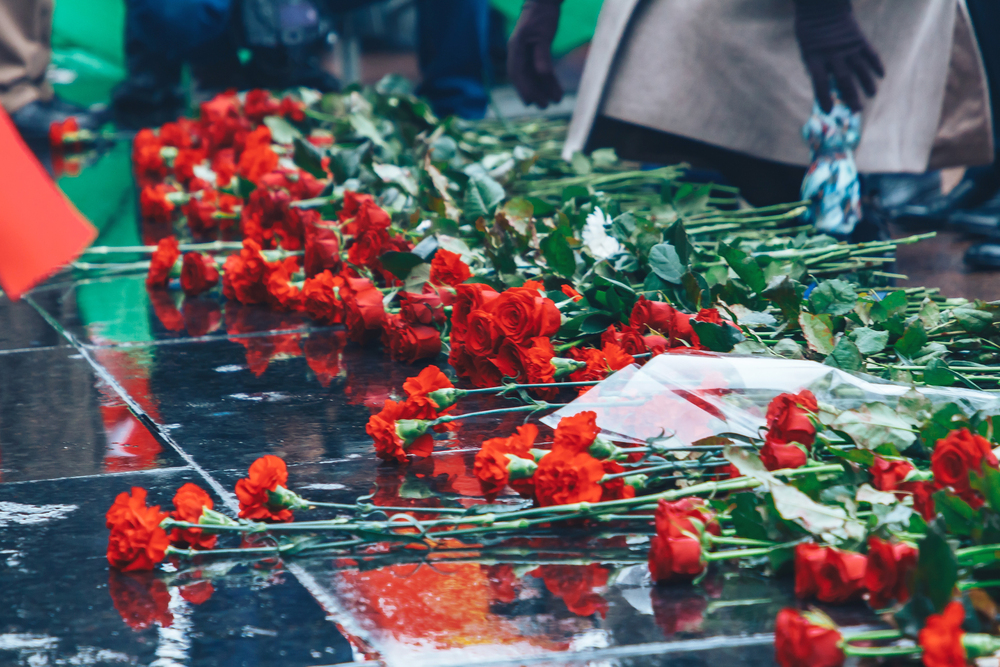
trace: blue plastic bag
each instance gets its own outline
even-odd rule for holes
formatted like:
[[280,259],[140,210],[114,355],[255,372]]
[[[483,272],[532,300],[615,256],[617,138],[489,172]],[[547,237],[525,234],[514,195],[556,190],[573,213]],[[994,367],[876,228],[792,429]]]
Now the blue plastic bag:
[[803,137],[809,145],[812,153],[812,163],[804,179],[801,192],[803,200],[811,201],[805,219],[813,223],[818,231],[841,237],[849,235],[861,219],[860,182],[853,154],[860,140],[862,119],[860,113],[855,113],[838,100],[830,113],[824,113],[818,104],[814,104],[813,114],[802,129]]

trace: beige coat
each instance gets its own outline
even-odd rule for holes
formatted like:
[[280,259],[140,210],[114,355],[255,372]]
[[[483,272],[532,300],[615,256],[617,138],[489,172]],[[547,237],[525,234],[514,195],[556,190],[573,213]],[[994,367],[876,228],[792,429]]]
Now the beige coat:
[[[799,132],[812,110],[813,92],[793,34],[793,0],[605,0],[583,76],[564,151],[567,157],[584,148],[596,116],[606,116],[763,158],[793,165],[807,165],[811,156]],[[855,11],[862,28],[882,58],[887,72],[875,97],[865,105],[863,137],[855,157],[862,172],[923,172],[930,168],[990,163],[993,159],[993,139],[986,77],[964,0],[854,0]]]

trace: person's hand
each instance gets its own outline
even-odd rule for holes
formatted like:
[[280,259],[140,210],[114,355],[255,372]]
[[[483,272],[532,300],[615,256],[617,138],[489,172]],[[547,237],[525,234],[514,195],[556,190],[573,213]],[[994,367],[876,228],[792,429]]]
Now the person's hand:
[[856,82],[869,98],[876,92],[875,77],[884,77],[884,68],[878,55],[864,36],[853,14],[850,0],[795,0],[795,31],[804,62],[812,81],[816,98],[824,112],[829,112],[833,105],[831,94],[831,76],[834,81],[841,100],[854,111],[860,111],[862,106]]
[[535,104],[544,109],[551,103],[559,102],[562,98],[563,91],[554,73],[551,48],[558,24],[561,0],[527,0],[524,4],[518,21],[509,40],[507,66],[508,77],[525,104]]

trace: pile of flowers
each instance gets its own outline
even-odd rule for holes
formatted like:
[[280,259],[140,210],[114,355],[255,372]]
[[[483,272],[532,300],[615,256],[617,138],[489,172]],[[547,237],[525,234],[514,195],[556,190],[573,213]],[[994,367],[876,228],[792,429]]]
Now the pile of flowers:
[[[812,359],[846,371],[864,371],[916,387],[962,385],[975,389],[1000,385],[998,311],[993,305],[946,298],[924,288],[894,289],[887,271],[895,247],[922,237],[849,246],[797,227],[800,205],[744,210],[725,189],[680,183],[680,168],[634,172],[605,152],[562,163],[551,149],[565,127],[540,121],[512,132],[502,126],[437,121],[420,101],[386,84],[372,90],[322,97],[305,90],[279,99],[264,91],[224,94],[202,105],[200,116],[139,133],[133,155],[151,257],[146,271],[151,302],[167,329],[189,328],[188,306],[216,296],[225,301],[226,328],[235,332],[246,309],[267,310],[335,328],[336,342],[306,356],[326,384],[337,374],[321,361],[329,346],[380,345],[395,361],[425,366],[403,384],[401,399],[376,403],[366,429],[382,466],[418,466],[449,445],[463,421],[519,412],[531,417],[629,367],[661,354],[736,353]],[[602,611],[599,590],[609,578],[601,554],[618,563],[647,562],[651,584],[700,585],[718,561],[735,561],[773,577],[791,577],[802,604],[868,603],[892,628],[846,637],[819,610],[786,609],[776,619],[776,656],[782,666],[839,665],[849,656],[920,658],[930,666],[959,664],[997,649],[996,637],[962,632],[963,622],[989,613],[988,576],[1000,550],[1000,478],[993,415],[930,402],[915,390],[893,405],[836,410],[805,390],[776,396],[761,417],[767,425],[758,439],[709,438],[674,452],[656,437],[642,445],[612,441],[600,432],[597,413],[584,409],[563,418],[550,435],[530,421],[482,442],[472,468],[483,497],[470,507],[404,502],[383,490],[352,505],[313,501],[289,490],[286,465],[273,455],[260,458],[237,485],[239,519],[214,511],[210,495],[190,484],[177,491],[170,514],[150,505],[143,489],[121,494],[108,512],[109,562],[117,572],[147,572],[166,559],[293,557],[321,550],[345,564],[442,561],[530,543],[555,530],[580,531],[595,538],[563,560],[591,559],[587,586],[570,591],[559,556],[534,562],[548,589],[577,614]],[[520,405],[462,413],[462,400],[473,394],[518,398]],[[496,599],[509,598],[516,579],[490,569]],[[247,344],[248,364],[263,373],[267,357]],[[628,541],[596,538],[607,524],[631,535]],[[335,542],[294,539],[295,534],[337,533]],[[687,399],[710,410],[713,401],[690,390]],[[332,517],[296,522],[304,511]],[[52,140],[66,144],[77,138],[68,130]]]

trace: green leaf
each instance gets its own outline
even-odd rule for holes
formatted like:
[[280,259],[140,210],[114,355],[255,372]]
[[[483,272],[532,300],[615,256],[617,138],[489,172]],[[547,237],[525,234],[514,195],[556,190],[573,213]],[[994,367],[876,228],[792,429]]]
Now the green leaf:
[[580,332],[589,335],[602,333],[612,324],[617,320],[604,313],[592,313],[584,318],[580,327]]
[[293,142],[294,146],[293,161],[298,167],[306,171],[317,178],[326,178],[326,173],[322,167],[322,155],[318,149],[311,144],[299,138],[295,138]]
[[995,512],[1000,512],[1000,471],[988,465],[984,465],[981,470],[982,476],[973,470],[970,475],[971,486],[982,494],[990,508]]
[[889,332],[885,331],[877,331],[867,327],[858,327],[852,331],[850,335],[861,353],[866,356],[876,354],[884,349],[888,342],[889,336]]
[[824,363],[827,365],[847,371],[858,371],[862,369],[863,365],[863,358],[857,346],[844,335],[838,341],[832,352],[827,358]]
[[487,218],[491,217],[496,208],[503,200],[506,194],[502,185],[488,176],[479,175],[470,178],[468,182],[463,203],[463,208],[466,215],[472,218],[482,217]]
[[703,303],[707,303],[711,299],[707,284],[701,274],[689,271],[682,276],[682,287],[692,309],[696,311],[701,310]]
[[810,293],[810,303],[815,314],[827,314],[835,316],[843,316],[853,311],[857,301],[857,296],[851,284],[839,279],[832,279],[821,283]]
[[907,304],[906,294],[902,291],[897,291],[890,294],[873,304],[870,313],[871,318],[876,322],[884,322],[894,315],[900,315],[905,312]]
[[958,565],[956,556],[943,536],[932,526],[927,535],[919,544],[919,556],[913,584],[914,590],[927,596],[934,604],[938,612],[942,611],[951,599],[952,593],[958,577]]
[[652,248],[649,255],[649,262],[651,270],[664,281],[674,284],[680,284],[686,268],[674,246],[668,243],[659,243]]
[[683,223],[681,220],[677,220],[667,228],[664,236],[664,240],[675,248],[682,263],[686,265],[690,262],[690,257],[692,248]]
[[592,165],[590,159],[581,152],[577,151],[573,153],[570,161],[570,165],[576,175],[589,175],[592,171]]
[[912,358],[915,354],[921,350],[928,340],[927,334],[922,321],[917,319],[907,326],[903,335],[895,344],[894,348],[898,354],[905,358]]
[[790,323],[797,323],[799,316],[802,299],[805,290],[805,286],[787,276],[780,276],[770,281],[762,294],[769,301],[780,309],[785,320]]
[[843,450],[830,448],[826,450],[832,455],[838,458],[862,465],[869,468],[874,464],[874,453],[868,450],[861,449]]
[[385,268],[400,280],[405,280],[413,268],[425,262],[424,259],[418,255],[408,252],[389,251],[380,256],[379,260]]
[[945,362],[938,358],[934,358],[926,366],[923,373],[923,380],[925,384],[932,386],[953,386],[957,380],[955,373],[951,371]]
[[275,143],[284,144],[291,144],[297,138],[301,138],[302,134],[296,127],[280,116],[267,116],[262,121],[270,130],[272,139]]
[[701,344],[713,351],[720,352],[730,352],[736,344],[745,340],[744,335],[735,327],[726,324],[720,325],[709,322],[701,322],[691,319],[691,324]]
[[240,176],[238,179],[238,184],[237,191],[240,197],[245,199],[249,197],[252,192],[257,188],[256,184]]
[[752,493],[739,493],[732,496],[734,507],[731,514],[734,527],[738,536],[745,539],[768,540],[769,536],[763,524],[763,518],[757,508],[758,498]]
[[916,440],[917,435],[914,431],[914,425],[885,403],[868,403],[856,409],[843,412],[830,424],[831,428],[842,431],[851,437],[858,446],[865,449],[873,450],[884,444],[892,444],[899,450],[904,450]]
[[549,267],[557,273],[567,278],[571,278],[574,274],[576,269],[576,262],[574,253],[565,237],[560,231],[556,230],[542,239],[540,243],[540,248]]
[[935,511],[942,515],[949,533],[960,536],[970,536],[976,528],[977,518],[977,513],[970,505],[957,496],[945,490],[940,490],[933,495]]
[[757,261],[735,246],[730,246],[723,242],[719,242],[719,254],[754,293],[762,293],[767,286],[763,271]]
[[822,355],[827,356],[834,352],[835,345],[832,332],[828,323],[820,316],[815,315],[806,312],[802,312],[799,317],[799,323],[804,333],[810,349]]
[[982,334],[992,325],[992,314],[970,307],[961,307],[952,311],[952,314],[963,329],[972,334]]

